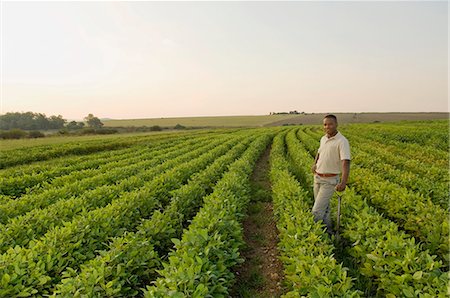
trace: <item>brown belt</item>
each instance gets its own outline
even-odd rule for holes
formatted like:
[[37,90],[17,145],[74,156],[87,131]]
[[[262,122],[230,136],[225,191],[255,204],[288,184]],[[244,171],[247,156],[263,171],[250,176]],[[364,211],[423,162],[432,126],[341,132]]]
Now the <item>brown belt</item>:
[[316,174],[322,177],[333,177],[339,174],[324,174],[316,172],[315,171]]

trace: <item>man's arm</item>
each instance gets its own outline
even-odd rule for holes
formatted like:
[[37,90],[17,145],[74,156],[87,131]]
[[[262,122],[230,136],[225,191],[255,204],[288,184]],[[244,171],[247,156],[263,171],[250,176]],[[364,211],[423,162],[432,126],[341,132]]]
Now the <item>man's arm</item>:
[[314,163],[311,169],[313,173],[315,173],[317,161],[319,157],[319,153],[317,152]]
[[338,191],[343,191],[345,188],[348,180],[350,168],[350,160],[348,159],[343,159],[345,160],[341,160],[342,169],[342,173],[341,182],[336,185],[335,189]]

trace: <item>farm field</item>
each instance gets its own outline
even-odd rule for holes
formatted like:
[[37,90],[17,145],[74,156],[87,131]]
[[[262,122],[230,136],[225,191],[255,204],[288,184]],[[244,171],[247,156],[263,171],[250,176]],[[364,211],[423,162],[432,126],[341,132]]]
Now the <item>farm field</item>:
[[144,125],[149,126],[155,125],[164,126],[174,126],[178,124],[191,127],[237,127],[260,126],[268,125],[275,121],[282,121],[295,118],[299,115],[291,114],[280,114],[276,115],[259,115],[237,116],[212,116],[190,117],[174,117],[158,118],[136,119],[116,119],[104,120],[105,127],[124,126],[140,126]]
[[[340,240],[327,234],[322,223],[313,221],[313,175],[310,170],[323,133],[321,125],[301,125],[199,130],[79,139],[31,144],[14,144],[0,151],[0,297],[315,297],[449,297],[449,280],[449,122],[444,119],[393,123],[356,123],[339,125],[338,129],[350,141],[352,160],[348,185],[342,196],[340,227]],[[333,221],[336,226],[337,193],[331,203]]]
[[[218,116],[186,117],[175,117],[136,119],[107,119],[103,120],[106,127],[127,126],[150,126],[157,125],[165,127],[172,127],[178,124],[190,127],[257,127],[264,126],[297,125],[302,124],[310,125],[320,123],[325,115],[324,113],[307,113],[303,114],[284,114],[262,115],[234,116]],[[362,123],[378,121],[381,122],[395,122],[407,120],[422,121],[437,120],[444,121],[449,118],[449,112],[441,112],[403,113],[399,112],[381,113],[335,113],[343,123]]]

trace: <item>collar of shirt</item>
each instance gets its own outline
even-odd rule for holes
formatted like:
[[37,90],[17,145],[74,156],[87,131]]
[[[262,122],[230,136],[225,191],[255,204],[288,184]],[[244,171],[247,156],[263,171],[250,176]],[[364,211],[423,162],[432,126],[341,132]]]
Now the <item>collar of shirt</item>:
[[329,138],[326,134],[325,136],[325,140],[330,140],[335,138],[339,136],[338,135],[340,136],[340,132],[338,131],[334,136],[330,137]]

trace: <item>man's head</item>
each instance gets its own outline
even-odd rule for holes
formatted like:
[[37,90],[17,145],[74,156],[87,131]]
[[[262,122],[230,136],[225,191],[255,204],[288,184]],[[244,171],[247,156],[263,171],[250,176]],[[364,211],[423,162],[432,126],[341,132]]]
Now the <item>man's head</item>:
[[323,124],[324,130],[328,135],[332,135],[337,129],[337,127],[338,125],[336,116],[332,114],[327,114],[323,119]]

